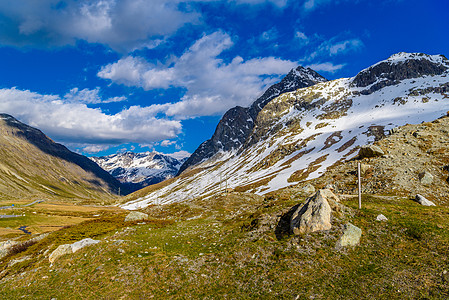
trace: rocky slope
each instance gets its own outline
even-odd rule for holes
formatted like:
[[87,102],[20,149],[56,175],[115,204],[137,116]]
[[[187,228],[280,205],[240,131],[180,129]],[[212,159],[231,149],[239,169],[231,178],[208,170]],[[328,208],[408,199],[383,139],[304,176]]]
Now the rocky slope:
[[11,116],[6,114],[0,114],[0,196],[4,199],[36,198],[81,199],[87,200],[100,199],[106,200],[114,198],[120,185],[118,181],[88,158],[70,151],[62,145],[54,142],[39,130],[22,123]]
[[149,185],[155,184],[175,176],[185,159],[181,159],[179,160],[171,156],[156,152],[147,152],[141,153],[126,152],[100,157],[89,157],[106,171],[107,171],[124,185],[128,187],[130,191],[135,191]]
[[168,203],[200,196],[208,197],[226,188],[263,194],[296,184],[303,181],[321,177],[329,167],[350,160],[356,156],[359,146],[371,143],[384,136],[389,130],[402,125],[431,121],[445,115],[449,108],[449,61],[442,55],[430,55],[414,53],[399,53],[362,71],[354,77],[324,82],[283,94],[267,103],[258,114],[252,130],[245,143],[240,149],[222,152],[196,166],[190,173],[146,191],[142,191],[129,197],[125,208],[133,209],[155,203]]
[[266,92],[253,103],[250,107],[246,108],[237,106],[226,112],[220,121],[211,139],[202,143],[180,168],[179,173],[181,173],[188,168],[208,159],[222,151],[230,151],[238,149],[244,144],[254,128],[255,121],[260,111],[272,100],[278,96],[286,92],[290,92],[300,88],[311,86],[317,83],[328,81],[325,78],[311,69],[300,66],[295,69],[293,69],[278,83],[268,88]]

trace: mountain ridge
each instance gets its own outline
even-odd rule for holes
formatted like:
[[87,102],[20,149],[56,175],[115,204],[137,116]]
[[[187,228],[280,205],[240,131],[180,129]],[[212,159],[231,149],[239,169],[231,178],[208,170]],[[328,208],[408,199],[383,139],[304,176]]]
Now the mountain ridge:
[[[259,113],[248,143],[238,151],[234,150],[220,153],[194,167],[194,176],[184,176],[158,189],[127,198],[130,202],[122,207],[134,209],[153,203],[161,204],[182,201],[188,197],[207,197],[223,190],[223,186],[240,191],[247,191],[259,194],[264,194],[321,176],[332,165],[355,158],[359,146],[371,143],[395,127],[410,124],[433,120],[446,114],[449,109],[449,62],[444,56],[420,54],[397,54],[360,72],[353,77],[338,79],[285,93],[269,102]],[[408,74],[377,74],[375,81],[365,86],[357,86],[357,76],[378,66],[385,68],[385,63],[390,64],[390,69],[401,73],[405,65]],[[404,78],[390,85],[381,83],[391,75]],[[369,93],[362,91],[379,83],[378,89]]]
[[121,184],[88,158],[70,151],[63,145],[56,143],[39,130],[23,123],[8,114],[0,114],[0,149],[1,153],[0,164],[0,192],[5,197],[53,197],[53,195],[59,195],[64,198],[78,198],[103,197],[109,194],[109,198],[118,192]]
[[182,164],[186,159],[178,159],[166,154],[154,151],[150,152],[135,153],[130,151],[98,157],[90,157],[90,159],[97,163],[101,167],[112,175],[131,191],[135,191],[149,185],[155,184],[168,179],[174,177],[177,173]]
[[295,89],[308,86],[327,81],[327,79],[323,77],[312,69],[299,66],[290,71],[280,82],[271,86],[247,108],[238,106],[232,108],[225,113],[217,126],[213,136],[208,140],[202,143],[186,161],[181,167],[177,175],[178,175],[188,168],[201,162],[213,156],[221,151],[229,151],[241,147],[245,142],[254,127],[254,121],[257,117],[258,113],[273,99],[283,93],[295,90]]

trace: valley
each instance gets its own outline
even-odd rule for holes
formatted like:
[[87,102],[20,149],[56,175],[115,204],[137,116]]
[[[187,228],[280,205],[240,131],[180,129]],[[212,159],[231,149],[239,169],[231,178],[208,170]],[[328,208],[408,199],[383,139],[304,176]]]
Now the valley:
[[[8,217],[0,218],[0,297],[7,299],[314,299],[446,299],[449,295],[449,63],[445,56],[400,52],[363,70],[353,77],[328,81],[311,69],[295,68],[280,83],[272,86],[248,108],[235,107],[225,113],[212,138],[200,145],[188,160],[176,161],[155,152],[136,154],[129,152],[89,160],[52,141],[41,132],[7,115],[1,115],[0,214]],[[143,183],[141,188],[123,196],[117,191],[126,188],[124,177]],[[357,165],[361,166],[361,210],[358,206]],[[165,180],[151,185],[152,176],[161,171]],[[100,169],[96,162],[109,166],[110,173]]]

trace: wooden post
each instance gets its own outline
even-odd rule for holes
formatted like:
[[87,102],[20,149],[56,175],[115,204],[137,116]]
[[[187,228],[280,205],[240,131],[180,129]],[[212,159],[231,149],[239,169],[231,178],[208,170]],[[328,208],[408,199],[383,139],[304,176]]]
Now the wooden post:
[[359,209],[361,209],[361,166],[359,161],[358,164],[358,194],[358,199]]

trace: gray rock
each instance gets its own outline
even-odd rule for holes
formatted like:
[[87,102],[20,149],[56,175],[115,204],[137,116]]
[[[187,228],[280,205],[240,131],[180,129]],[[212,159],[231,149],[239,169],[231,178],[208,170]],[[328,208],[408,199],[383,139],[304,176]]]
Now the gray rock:
[[424,185],[430,185],[433,181],[433,175],[426,171],[419,174],[420,183]]
[[126,216],[125,221],[126,222],[136,221],[140,221],[147,220],[149,216],[147,214],[140,212],[136,211],[132,211]]
[[358,154],[360,158],[367,158],[383,156],[385,154],[383,150],[377,146],[373,145],[366,145],[361,147]]
[[362,233],[362,230],[356,226],[350,223],[347,223],[344,229],[343,234],[337,242],[337,248],[349,246],[355,246],[359,244]]
[[379,214],[376,218],[377,221],[388,221],[388,218],[382,214]]
[[436,206],[433,202],[427,199],[423,196],[419,194],[417,194],[414,200],[420,204],[424,206]]
[[294,212],[291,219],[290,227],[293,233],[297,235],[326,230],[331,229],[331,218],[332,210],[331,206],[337,208],[339,200],[338,197],[329,190],[322,189],[319,190]]
[[58,258],[64,255],[73,253],[72,252],[72,249],[71,244],[66,244],[58,246],[50,255],[49,258],[50,263],[52,263]]
[[72,244],[71,243],[72,252],[74,253],[80,249],[90,245],[99,243],[101,241],[97,240],[94,240],[90,238],[87,238],[76,242]]

